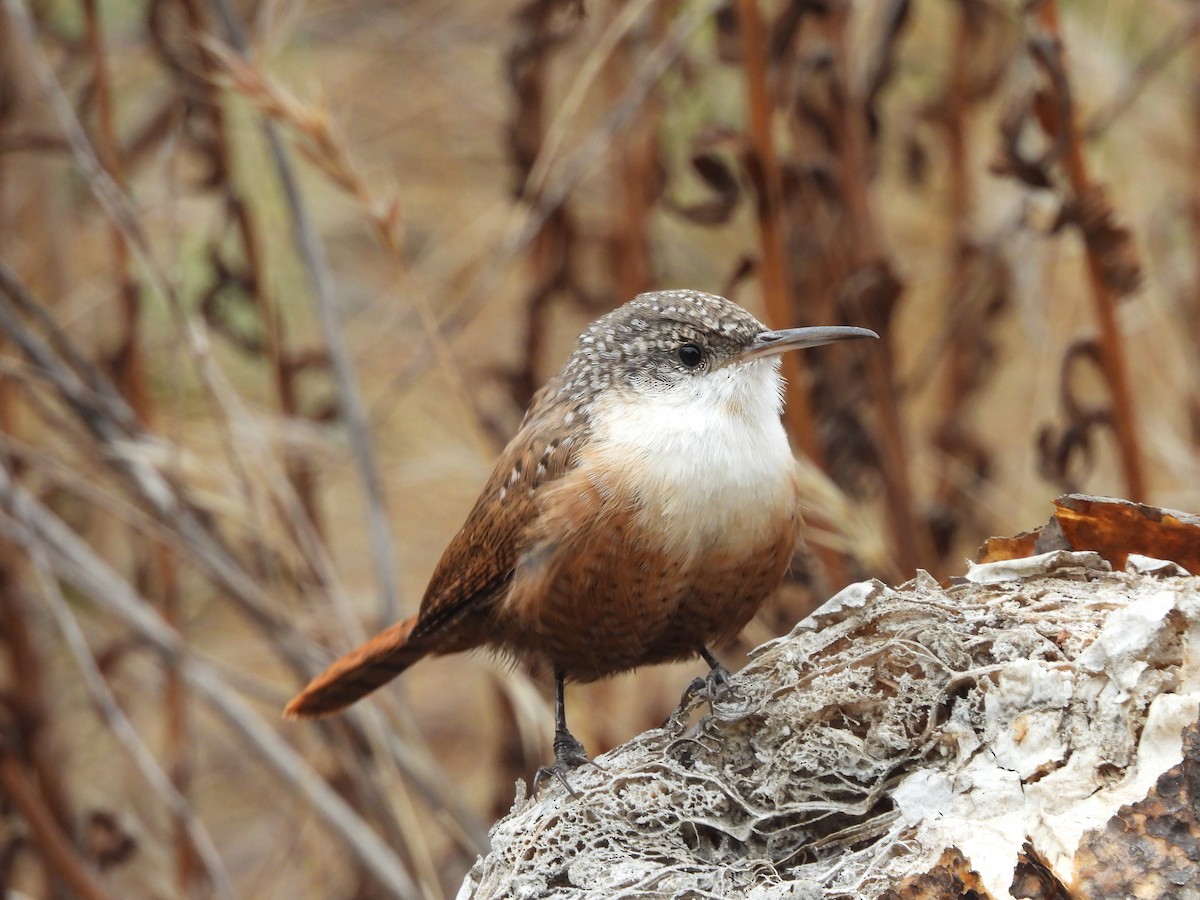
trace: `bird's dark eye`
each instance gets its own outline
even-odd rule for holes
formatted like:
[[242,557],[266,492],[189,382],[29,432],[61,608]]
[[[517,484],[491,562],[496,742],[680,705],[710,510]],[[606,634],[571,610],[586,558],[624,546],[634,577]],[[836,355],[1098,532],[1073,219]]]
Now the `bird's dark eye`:
[[704,356],[703,350],[699,345],[689,342],[680,346],[677,351],[677,356],[681,364],[688,368],[695,368],[702,363]]

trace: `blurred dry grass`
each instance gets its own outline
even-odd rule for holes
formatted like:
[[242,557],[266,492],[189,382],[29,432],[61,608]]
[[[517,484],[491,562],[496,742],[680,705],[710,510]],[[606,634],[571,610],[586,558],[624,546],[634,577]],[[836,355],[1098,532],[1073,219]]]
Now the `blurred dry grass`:
[[[32,2],[8,0],[0,16],[0,457],[0,885],[40,896],[444,896],[452,893],[513,786],[549,755],[550,713],[537,683],[483,657],[425,662],[354,714],[324,725],[279,722],[278,709],[306,675],[386,618],[391,567],[401,610],[415,609],[425,581],[536,386],[559,365],[584,322],[641,290],[682,285],[729,294],[777,323],[865,323],[886,334],[883,352],[834,347],[794,369],[789,421],[797,446],[810,449],[812,552],[728,658],[778,632],[850,577],[953,573],[984,537],[1040,524],[1062,487],[1200,509],[1200,113],[1200,12],[1181,0],[1063,4],[975,0],[865,3],[586,2],[454,3]],[[663,720],[696,667],[657,668],[573,691],[571,727],[595,753]],[[292,229],[308,216],[321,246],[299,251]],[[297,177],[290,199],[279,173]]]

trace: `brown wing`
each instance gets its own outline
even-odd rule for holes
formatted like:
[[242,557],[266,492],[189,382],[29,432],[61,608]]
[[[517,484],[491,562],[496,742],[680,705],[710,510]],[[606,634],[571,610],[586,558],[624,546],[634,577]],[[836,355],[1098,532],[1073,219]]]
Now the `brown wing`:
[[539,488],[556,480],[575,465],[583,421],[572,421],[574,437],[564,438],[564,412],[556,407],[542,408],[536,399],[521,428],[502,454],[472,512],[441,558],[428,586],[418,614],[383,631],[338,660],[288,704],[284,714],[291,717],[321,716],[342,709],[396,677],[410,665],[429,653],[443,654],[468,649],[487,643],[494,636],[486,627],[490,606],[504,595],[524,546],[526,529],[535,512]]
[[[487,643],[488,635],[471,626],[467,620],[482,623],[490,606],[504,595],[525,544],[525,530],[536,513],[539,489],[557,480],[574,467],[587,423],[576,417],[568,430],[564,422],[565,410],[558,406],[540,407],[538,395],[520,430],[502,453],[472,512],[443,554],[425,592],[412,639],[440,636],[438,652],[454,652]],[[452,634],[450,624],[460,622],[462,634]]]

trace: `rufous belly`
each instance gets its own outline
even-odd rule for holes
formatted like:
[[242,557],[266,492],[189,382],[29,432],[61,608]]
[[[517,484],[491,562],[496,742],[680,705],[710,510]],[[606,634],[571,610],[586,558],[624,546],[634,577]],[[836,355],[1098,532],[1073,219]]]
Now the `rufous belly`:
[[714,532],[711,540],[684,550],[663,539],[663,529],[671,527],[627,499],[580,485],[566,502],[573,508],[560,515],[559,542],[549,540],[519,567],[511,592],[493,623],[500,643],[519,658],[533,657],[563,671],[569,680],[587,682],[642,665],[694,657],[702,647],[720,645],[734,638],[782,581],[793,553],[799,531],[799,516],[790,493],[774,506],[768,522],[762,509],[753,511],[744,530],[737,527],[747,516],[732,516],[733,529]]

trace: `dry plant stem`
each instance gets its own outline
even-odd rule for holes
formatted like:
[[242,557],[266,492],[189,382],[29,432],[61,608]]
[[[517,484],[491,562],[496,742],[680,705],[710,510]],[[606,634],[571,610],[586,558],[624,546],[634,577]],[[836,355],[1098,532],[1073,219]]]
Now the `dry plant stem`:
[[[201,864],[216,895],[227,899],[236,897],[232,883],[208,831],[192,809],[190,803],[160,766],[115,698],[89,648],[84,633],[52,575],[40,547],[34,547],[29,554],[38,575],[43,596],[47,603],[103,722],[130,756],[145,781],[165,802],[179,824],[181,831]],[[181,887],[187,894],[196,881],[194,877]],[[177,668],[171,666],[167,671],[177,673]]]
[[[120,315],[123,331],[113,361],[118,387],[143,422],[151,404],[145,381],[143,354],[139,339],[140,290],[130,271],[129,250],[121,230],[116,223],[110,223],[109,228],[114,264],[114,277],[120,302]],[[94,143],[98,161],[117,187],[123,189],[125,177],[116,131],[109,65],[97,0],[82,0],[86,24],[86,37],[93,68],[93,90],[96,108],[96,139]]]
[[952,309],[964,284],[964,252],[969,236],[969,219],[971,211],[971,188],[966,145],[966,115],[968,102],[966,97],[967,57],[971,47],[968,20],[969,12],[960,6],[950,69],[946,86],[942,122],[947,147],[949,216],[952,230],[948,249],[949,265],[946,323],[950,339],[944,407],[949,407],[947,418],[959,415],[958,388],[964,381],[966,361],[963,357],[966,348],[954,336],[954,323],[957,318]]
[[548,125],[526,180],[525,193],[528,197],[537,196],[547,187],[549,176],[558,157],[559,149],[576,122],[575,118],[583,104],[589,90],[602,74],[606,62],[611,69],[617,58],[625,56],[620,51],[621,44],[628,40],[640,20],[649,11],[657,18],[654,0],[634,0],[634,2],[613,4],[614,16],[581,65],[562,101],[555,104],[553,120]]
[[[135,428],[120,397],[102,380],[94,391],[78,382],[71,370],[15,316],[10,306],[0,301],[0,332],[8,333],[102,445],[101,457],[126,478],[135,493],[153,510],[177,549],[235,600],[239,608],[264,632],[271,646],[297,673],[310,673],[319,654],[311,642],[274,613],[262,588],[248,575],[223,544],[206,530],[201,518],[175,493],[174,487],[132,450],[144,436],[138,431],[130,432],[122,425]],[[391,757],[433,807],[445,810],[459,826],[459,833],[472,838],[465,846],[473,852],[487,843],[479,840],[482,830],[475,818],[462,805],[429,758],[413,752],[395,752],[399,747],[393,743]],[[0,259],[0,294],[6,294],[19,309],[41,308],[4,262]],[[352,765],[347,772],[354,778],[363,768]]]
[[[217,59],[232,82],[231,88],[255,104],[263,116],[291,130],[300,140],[299,149],[331,182],[361,206],[379,241],[397,265],[398,275],[408,266],[399,230],[400,204],[398,196],[386,201],[378,201],[352,160],[352,156],[322,110],[308,107],[277,85],[259,68],[246,58],[200,34],[197,39],[208,48],[208,57]],[[409,296],[430,347],[459,402],[480,424],[486,420],[463,376],[462,367],[440,331],[436,316],[425,293],[417,290]],[[288,414],[295,414],[294,369],[280,367],[281,399]],[[297,490],[312,516],[314,507],[311,474],[290,467]],[[268,346],[274,348],[272,356],[280,358],[279,344],[281,325],[276,314],[266,326]],[[240,220],[244,220],[244,206],[239,204]],[[496,449],[489,444],[485,449],[489,455]],[[242,224],[242,231],[248,233],[248,225]],[[247,257],[252,249],[248,240]]]
[[[0,329],[13,339],[103,448],[103,459],[125,478],[138,496],[154,511],[160,522],[188,548],[189,558],[239,602],[239,607],[272,638],[273,644],[300,674],[310,669],[311,644],[270,607],[264,592],[190,506],[183,501],[169,481],[137,451],[137,445],[147,437],[135,426],[130,431],[126,407],[107,392],[94,392],[78,380],[72,371],[55,356],[51,349],[26,327],[9,304],[0,302]],[[23,297],[18,306],[34,303],[9,267],[0,259],[0,292],[10,298]]]
[[[849,218],[851,264],[841,288],[852,296],[858,289],[855,280],[864,279],[866,290],[880,290],[879,281],[889,275],[882,242],[867,187],[870,183],[869,142],[864,104],[851,79],[849,24],[850,8],[846,0],[837,0],[824,18],[827,41],[834,54],[834,68],[847,100],[838,109],[839,182]],[[917,504],[909,473],[909,459],[896,390],[895,368],[891,345],[892,337],[885,321],[866,321],[883,335],[879,352],[868,353],[866,365],[869,389],[878,417],[878,438],[881,449],[881,467],[886,485],[886,502],[898,568],[907,577],[932,558],[927,531],[916,514]],[[877,306],[866,296],[862,305],[871,308]]]
[[[1200,271],[1193,274],[1188,302],[1181,305],[1183,333],[1191,335],[1191,347],[1193,351],[1193,375],[1191,387],[1192,445],[1194,450],[1200,450],[1200,362],[1200,314]],[[1191,104],[1192,158],[1200,158],[1200,39],[1194,39],[1192,45],[1191,68]],[[1200,259],[1200,166],[1191,166],[1189,210],[1193,259]]]
[[[0,303],[0,329],[8,333],[55,387],[66,402],[107,451],[103,459],[129,481],[130,485],[189,551],[189,558],[227,591],[249,618],[270,635],[274,645],[301,676],[313,668],[311,644],[271,608],[265,593],[191,507],[183,502],[169,481],[143,457],[132,451],[145,436],[134,414],[110,385],[94,389],[80,381],[4,304]],[[3,0],[6,11],[31,52],[32,68],[71,148],[72,155],[94,196],[120,229],[129,248],[139,260],[146,278],[184,324],[185,335],[210,389],[217,390],[215,370],[211,367],[202,330],[183,316],[179,299],[171,281],[157,264],[131,202],[102,167],[52,69],[39,51],[33,24],[22,0]],[[8,266],[0,260],[0,290],[21,308],[40,307]],[[232,400],[227,390],[221,398]]]
[[[959,3],[950,67],[937,111],[937,121],[946,142],[948,215],[950,231],[946,253],[947,272],[943,318],[943,327],[946,338],[946,360],[939,405],[940,419],[934,438],[935,446],[945,446],[945,442],[965,433],[970,414],[970,334],[962,335],[960,323],[976,318],[965,293],[967,286],[967,257],[971,233],[972,188],[967,145],[969,100],[968,93],[969,61],[974,48],[970,19],[973,12]],[[936,508],[943,510],[958,508],[961,490],[953,456],[948,454],[938,473],[933,491]]]
[[126,246],[139,261],[152,288],[166,299],[174,312],[179,312],[178,298],[171,283],[156,262],[132,204],[101,164],[50,64],[42,53],[33,22],[23,0],[3,0],[8,17],[20,39],[29,50],[29,62],[45,100],[59,123],[74,160],[93,195],[125,238]]
[[[114,359],[117,385],[140,422],[149,427],[153,416],[150,391],[147,387],[143,352],[139,338],[140,290],[130,271],[130,258],[124,235],[114,222],[109,227],[123,332]],[[87,43],[92,60],[97,119],[96,151],[101,164],[117,186],[124,187],[125,173],[117,136],[108,57],[97,0],[82,0],[85,14]],[[178,673],[168,666],[163,700],[165,707],[165,750],[174,785],[181,794],[187,794],[190,770],[185,691]],[[180,620],[177,570],[170,552],[160,544],[149,549],[148,575],[155,583],[149,593],[161,599],[164,616],[173,627],[179,628]],[[176,876],[181,891],[187,893],[197,874],[197,861],[186,824],[176,811]],[[144,543],[131,534],[133,555],[141,556]]]
[[[565,197],[548,212],[530,243],[528,257],[531,286],[526,293],[523,315],[525,332],[520,364],[507,378],[514,405],[518,408],[527,407],[538,386],[536,370],[545,334],[547,309],[557,296],[569,294],[573,289],[572,275],[577,229],[571,209]],[[552,60],[549,50],[554,45],[553,22],[556,4],[553,0],[530,0],[518,14],[521,37],[510,50],[509,64],[511,87],[516,103],[510,142],[514,165],[520,173],[547,155],[544,148],[547,116],[546,83]],[[530,174],[526,172],[522,195],[530,204],[536,204],[540,197],[528,183]],[[508,435],[498,433],[496,444],[501,447]]]
[[[389,793],[378,778],[382,775],[380,761],[393,760],[421,794],[430,808],[445,811],[444,824],[471,859],[488,845],[486,832],[447,784],[447,778],[430,761],[419,742],[401,739],[376,716],[364,717],[361,722],[346,722],[334,746],[344,769],[355,783],[355,791],[389,834],[396,835],[392,810],[395,805],[384,800]],[[80,480],[67,466],[59,466],[50,484],[64,487],[98,508],[112,514],[114,506],[121,507],[120,520],[144,531],[154,529],[154,522],[120,497],[98,491],[92,483]],[[25,635],[23,620],[9,617],[8,595],[0,592],[0,634],[11,640],[17,652],[11,658],[15,661],[29,657],[35,646]],[[54,756],[44,748],[25,755],[46,769],[38,776],[44,792],[55,783],[47,775],[60,771]],[[238,678],[242,674],[234,670],[225,672],[232,683],[271,704],[280,704],[276,691],[263,691],[258,683]],[[16,458],[30,461],[40,467],[43,480],[47,466],[52,463],[26,444],[15,449],[9,437],[4,448]],[[20,673],[13,682],[31,691],[39,682],[31,661],[19,666]],[[369,753],[363,756],[365,731],[374,745]],[[45,703],[29,701],[24,704],[29,709],[41,709]],[[396,811],[403,816],[410,809],[402,805]],[[26,739],[31,745],[36,732]],[[60,430],[67,426],[63,424],[53,428]],[[0,548],[10,546],[0,541]]]
[[[761,253],[760,264],[761,285],[769,323],[776,328],[788,327],[796,310],[787,255],[786,226],[782,210],[783,196],[782,178],[773,138],[771,104],[767,82],[764,26],[757,0],[738,0],[738,13],[742,39],[750,139],[760,172],[762,188],[757,200],[757,215]],[[802,451],[820,470],[827,471],[823,451],[815,429],[809,391],[809,372],[801,354],[791,353],[781,357],[786,399],[784,416],[787,429]],[[828,580],[836,589],[849,580],[844,556],[824,545],[817,545],[814,550],[824,566]]]
[[[366,723],[370,726],[376,745],[388,748],[388,754],[378,755],[374,759],[392,759],[404,775],[409,778],[431,807],[445,811],[458,827],[456,833],[467,852],[474,854],[486,845],[486,835],[472,814],[459,801],[444,776],[429,759],[428,754],[418,752],[419,748],[386,741],[387,730],[380,727],[377,719],[356,716],[345,724],[356,734],[353,739],[338,743],[353,757],[352,748],[361,746],[363,742],[359,733]],[[375,785],[365,780],[375,764],[365,764],[360,758],[346,760],[345,771],[356,783],[360,796],[377,799],[382,795]],[[0,302],[0,330],[15,332],[19,343],[29,344],[30,336],[13,327],[8,318],[8,308]],[[375,804],[373,808],[384,827],[394,831],[392,812],[389,806]],[[185,537],[177,536],[179,548],[187,550],[189,558],[195,559],[205,551]],[[6,270],[0,261],[0,287],[4,286],[3,277]],[[268,632],[269,638],[278,649],[279,637]],[[31,346],[32,354],[36,359],[36,346]],[[288,658],[285,646],[284,657]]]
[[63,883],[81,900],[112,900],[112,896],[101,884],[97,873],[77,852],[53,815],[43,802],[35,785],[31,782],[17,757],[6,748],[0,745],[0,788],[14,808],[18,810],[28,826],[31,841],[40,851],[48,866]]
[[[300,140],[299,149],[331,182],[361,206],[380,243],[396,263],[399,275],[406,269],[407,262],[398,226],[400,206],[397,196],[386,202],[377,200],[353,162],[350,154],[323,111],[305,105],[276,84],[250,61],[201,34],[198,39],[208,48],[208,56],[217,59],[231,82],[231,88],[251,101],[265,117],[291,130]],[[460,365],[439,329],[436,317],[424,292],[417,291],[410,295],[418,320],[441,367],[462,406],[481,422],[484,418],[464,379]],[[281,398],[290,414],[295,414],[294,370],[281,368]],[[281,325],[276,314],[269,324],[267,341],[278,349]],[[305,475],[303,483],[311,496],[311,477]],[[306,506],[312,507],[311,497]]]
[[[226,114],[213,76],[216,68],[211,54],[202,52],[196,57],[203,71],[187,88],[200,93],[200,104],[210,118],[214,139],[211,152],[227,194],[229,213],[236,225],[249,280],[248,291],[258,309],[263,333],[263,350],[272,371],[280,412],[289,419],[299,416],[298,380],[302,370],[290,363],[284,336],[282,316],[268,289],[258,231],[248,203],[234,187],[234,166]],[[316,500],[316,477],[311,469],[296,460],[294,454],[286,453],[283,467],[306,517],[307,530],[320,533],[321,523]],[[191,40],[201,47],[208,37],[205,18],[205,0],[179,0],[187,20]],[[318,572],[313,571],[324,587],[329,585]],[[292,516],[287,522],[300,521]]]
[[102,399],[117,426],[123,431],[135,431],[139,423],[125,400],[106,377],[83,355],[38,299],[24,287],[14,271],[0,258],[0,289],[17,310],[32,320],[45,333],[48,345],[35,364],[40,365],[40,359],[57,360],[63,371],[78,379],[84,389]]
[[[273,612],[262,590],[174,491],[174,487],[133,451],[144,436],[124,402],[99,375],[95,390],[79,382],[73,372],[14,315],[14,307],[41,312],[41,307],[0,259],[0,291],[13,301],[13,307],[0,303],[0,330],[12,337],[94,435],[104,450],[100,456],[127,478],[137,495],[150,505],[181,549],[235,600],[295,670],[302,673],[312,670],[313,645]],[[411,754],[392,752],[391,757],[433,807],[447,811],[460,826],[459,834],[473,836],[472,850],[478,850],[480,827],[450,792],[443,778],[430,778],[431,764],[422,763]],[[365,771],[361,759],[348,767],[347,772],[356,782]],[[67,340],[58,330],[49,328],[57,343]],[[37,317],[43,323],[49,318],[40,312]],[[389,815],[382,815],[382,821],[388,825]]]
[[[1085,242],[1087,276],[1100,333],[1100,347],[1106,376],[1112,396],[1112,416],[1127,498],[1139,502],[1146,500],[1146,485],[1136,420],[1120,329],[1117,322],[1116,299],[1104,279],[1102,264],[1095,249]],[[1073,194],[1077,199],[1086,196],[1092,187],[1078,127],[1075,121],[1069,83],[1063,65],[1063,120],[1059,126],[1063,131],[1063,166]],[[1038,21],[1051,41],[1062,65],[1065,56],[1057,0],[1041,0],[1035,7]]]
[[304,795],[316,811],[344,841],[380,884],[402,897],[418,897],[417,889],[399,859],[308,763],[252,710],[212,666],[196,658],[152,606],[100,558],[54,514],[11,478],[9,471],[0,465],[0,507],[7,513],[0,517],[0,533],[30,553],[40,551],[57,576],[91,598],[102,609],[125,624],[166,659],[175,661],[188,685],[222,717],[227,724],[284,784]]
[[1150,82],[1172,63],[1175,57],[1190,45],[1200,33],[1200,10],[1193,5],[1183,22],[1171,28],[1165,37],[1140,60],[1131,75],[1112,99],[1100,109],[1094,112],[1081,128],[1082,137],[1089,142],[1100,136],[1134,105]]
[[430,845],[431,831],[427,817],[414,802],[409,785],[399,780],[386,797],[373,798],[378,802],[396,806],[405,820],[400,834],[389,842],[394,844],[398,841],[405,851],[409,865],[419,886],[419,894],[422,900],[444,900],[445,896],[441,883],[441,868]]
[[[647,101],[632,125],[621,138],[614,155],[615,178],[619,183],[620,204],[613,204],[616,217],[612,227],[612,259],[618,295],[623,298],[630,298],[650,289],[652,285],[652,266],[649,251],[651,245],[649,219],[652,209],[647,187],[654,179],[655,151],[655,137],[652,123],[657,111],[654,101]],[[635,52],[632,38],[626,37],[613,57],[607,69],[611,93],[616,98],[624,86]]]
[[[5,321],[3,327],[52,381],[81,420],[111,452],[106,460],[126,476],[164,521],[192,534],[217,552],[208,559],[221,558],[225,575],[232,575],[238,567],[188,507],[183,506],[160,473],[143,460],[130,456],[125,445],[143,436],[137,416],[117,390],[88,365],[80,362],[82,355],[73,350],[65,355],[77,372],[64,365],[0,304]],[[184,319],[174,285],[158,265],[131,202],[101,164],[55,74],[40,50],[34,25],[22,0],[3,0],[8,19],[29,50],[31,67],[47,102],[62,129],[74,159],[97,201],[123,236],[125,246],[139,260],[147,280],[180,320]],[[4,262],[0,260],[0,287],[13,303],[30,312],[44,325],[51,320]],[[184,329],[191,350],[211,388],[213,373],[205,366],[207,346],[199,328],[188,322]],[[286,624],[272,619],[262,603],[242,606],[259,625],[274,621],[277,632]],[[60,328],[47,326],[57,345],[66,343]],[[250,601],[251,593],[233,590],[242,602]],[[91,375],[76,381],[76,372]],[[292,664],[303,667],[297,655]]]
[[457,843],[468,858],[485,852],[489,844],[486,825],[466,806],[456,785],[452,784],[444,771],[440,769],[426,746],[418,741],[408,738],[386,723],[381,715],[367,704],[354,711],[352,723],[394,761],[430,808],[438,811],[440,823]]
[[[389,624],[398,616],[391,531],[387,523],[382,487],[369,438],[366,413],[360,397],[332,295],[332,283],[322,245],[302,197],[288,151],[272,121],[265,113],[261,123],[292,215],[293,233],[307,268],[322,319],[329,354],[339,386],[339,397],[368,497],[368,521],[376,551],[377,580],[391,585],[380,604],[380,624]],[[365,186],[349,162],[349,158],[328,129],[322,129],[315,140],[321,157],[329,163],[328,170],[339,174],[335,181],[372,212],[371,221],[382,243],[397,262],[403,264],[403,252],[387,216],[376,215]],[[426,884],[434,883],[435,866],[420,833],[420,824],[410,821],[406,827],[395,821],[393,808],[370,784],[360,785],[360,795],[396,841],[405,845],[413,855],[416,868],[424,872]],[[430,780],[431,766],[420,766],[425,777],[414,777],[413,755],[402,758],[393,754],[389,757],[412,779],[418,791],[436,808],[451,807],[462,834],[468,836],[467,848],[477,850],[480,844],[473,817],[461,805],[450,802],[452,795],[443,777]],[[269,90],[267,81],[247,57],[248,42],[234,13],[222,0],[213,2],[223,19],[241,72],[256,79],[264,91]],[[469,396],[429,307],[421,297],[416,305],[430,342],[462,397]],[[365,769],[363,759],[351,758],[344,769],[354,779]],[[353,721],[346,726],[355,732],[360,726]],[[401,813],[410,808],[401,804]]]
[[[377,584],[380,595],[378,616],[382,628],[399,618],[397,568],[385,499],[386,495],[373,448],[365,405],[361,398],[350,352],[347,345],[324,247],[300,189],[290,154],[271,121],[263,117],[261,124],[275,169],[283,190],[291,219],[293,237],[309,278],[337,388],[339,406],[363,488]],[[224,23],[229,41],[240,56],[248,60],[250,49],[244,30],[236,14],[225,0],[211,0],[211,5]]]
[[878,417],[878,438],[880,442],[882,470],[886,486],[886,503],[895,556],[894,564],[903,576],[910,577],[932,557],[927,549],[928,534],[916,515],[917,499],[909,478],[907,449],[899,401],[895,391],[895,377],[896,367],[890,341],[885,338],[876,352],[871,353],[867,362],[868,383]]
[[863,99],[853,80],[850,56],[850,3],[846,0],[834,0],[829,11],[822,19],[828,44],[834,55],[833,63],[846,100],[838,109],[837,127],[842,151],[838,158],[841,168],[840,185],[848,207],[853,239],[851,246],[852,257],[859,265],[883,259],[882,241],[876,224],[868,187],[870,183],[869,142]]
[[[737,6],[742,39],[745,82],[747,94],[748,124],[752,147],[761,173],[762,191],[757,200],[757,214],[761,252],[760,273],[764,302],[771,327],[783,328],[792,321],[795,308],[786,248],[787,240],[781,205],[783,201],[782,180],[772,130],[772,106],[767,84],[764,25],[757,0],[738,0]],[[807,368],[800,354],[785,354],[782,360],[783,372],[787,384],[785,416],[789,432],[806,455],[824,471],[823,453],[813,424],[813,414],[807,389],[808,377]]]
[[[677,17],[660,43],[645,55],[638,69],[621,98],[571,155],[564,158],[531,204],[515,207],[504,239],[466,291],[461,301],[440,321],[440,332],[448,336],[461,331],[493,295],[497,284],[516,258],[524,252],[539,232],[547,219],[598,160],[611,148],[614,136],[627,127],[671,63],[678,58],[693,33],[710,19],[721,0],[704,0]],[[391,383],[396,386],[411,385],[431,363],[432,355],[427,348],[419,348],[398,371]]]
[[[10,751],[15,764],[27,768],[39,794],[38,800],[57,828],[67,829],[74,820],[66,792],[61,754],[57,752],[52,739],[48,711],[50,707],[43,678],[44,664],[40,646],[31,632],[28,610],[29,602],[15,579],[21,553],[16,545],[0,540],[0,640],[6,651],[11,689],[6,704],[12,717],[4,716],[4,726],[9,735]],[[43,854],[43,869],[48,883],[54,880],[53,859]]]

